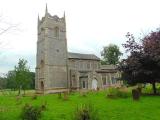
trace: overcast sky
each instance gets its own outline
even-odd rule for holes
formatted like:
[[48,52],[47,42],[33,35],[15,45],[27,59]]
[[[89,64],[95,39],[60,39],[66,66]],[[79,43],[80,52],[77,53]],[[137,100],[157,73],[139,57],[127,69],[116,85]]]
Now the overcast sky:
[[18,24],[16,30],[12,30],[0,36],[1,45],[0,50],[0,73],[5,73],[9,70],[13,69],[17,63],[19,58],[24,58],[27,60],[32,71],[34,71],[35,66],[36,62],[36,52],[37,30],[37,18],[39,13],[40,18],[44,16],[46,2],[48,6],[48,10],[51,15],[55,15],[56,14],[60,17],[62,17],[65,10],[66,15],[67,33],[68,48],[70,52],[90,53],[94,54],[100,57],[100,52],[103,47],[111,43],[117,44],[120,47],[121,51],[124,51],[121,45],[126,40],[125,36],[128,31],[138,36],[142,33],[145,34],[154,29],[160,27],[160,2],[157,0],[0,0],[0,29],[2,26],[6,27],[6,23]]

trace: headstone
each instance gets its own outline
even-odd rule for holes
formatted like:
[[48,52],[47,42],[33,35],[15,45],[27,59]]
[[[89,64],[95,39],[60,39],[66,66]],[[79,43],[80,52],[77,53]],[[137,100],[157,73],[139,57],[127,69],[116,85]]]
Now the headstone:
[[132,94],[133,100],[134,100],[138,101],[140,98],[140,93],[138,89],[134,89],[132,90]]

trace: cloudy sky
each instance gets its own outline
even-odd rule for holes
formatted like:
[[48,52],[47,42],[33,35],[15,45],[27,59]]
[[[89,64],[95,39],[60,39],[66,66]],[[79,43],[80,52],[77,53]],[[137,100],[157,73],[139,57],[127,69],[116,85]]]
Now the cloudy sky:
[[12,29],[4,34],[0,35],[0,73],[5,73],[9,70],[13,69],[17,63],[19,58],[24,58],[27,60],[32,71],[34,71],[35,66],[36,62],[36,52],[37,30],[37,18],[39,13],[40,18],[44,16],[46,2],[48,6],[48,10],[51,15],[57,14],[58,16],[62,17],[65,10],[66,16],[67,30],[68,50],[74,52],[87,53],[91,53],[95,54],[100,57],[100,52],[103,47],[111,43],[117,44],[120,47],[121,51],[124,51],[121,44],[125,42],[125,36],[128,31],[138,36],[142,33],[145,34],[154,29],[160,27],[160,8],[159,6],[160,2],[157,0],[0,0],[0,30],[5,27],[9,24],[17,25],[17,27]]

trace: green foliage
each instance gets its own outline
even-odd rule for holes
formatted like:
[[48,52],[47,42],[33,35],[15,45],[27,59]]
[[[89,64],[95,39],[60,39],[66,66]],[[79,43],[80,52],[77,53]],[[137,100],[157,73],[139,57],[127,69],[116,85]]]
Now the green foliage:
[[14,89],[15,91],[16,87],[16,75],[15,71],[9,71],[7,74],[7,88]]
[[115,65],[119,62],[119,58],[122,54],[120,51],[118,46],[113,44],[108,45],[110,46],[105,46],[103,49],[103,51],[101,51],[101,55],[103,58],[101,62],[101,64],[111,64]]
[[29,72],[29,76],[31,77],[29,77],[31,81],[30,80],[29,88],[31,89],[35,89],[35,72]]
[[26,104],[23,108],[22,111],[21,116],[22,120],[39,120],[40,116],[41,118],[41,114],[42,110],[41,107],[34,106]]
[[7,83],[7,81],[5,77],[0,77],[0,89],[6,89]]
[[125,98],[130,97],[130,93],[128,91],[118,88],[109,88],[107,91],[107,97],[112,98]]
[[[9,70],[7,74],[6,77],[1,78],[0,76],[0,88],[4,89],[8,89],[15,90],[19,88],[19,83],[23,89],[34,89],[35,87],[35,73],[33,72],[26,71],[25,75],[27,75],[27,81],[22,80],[21,82],[16,79],[16,71],[14,70],[10,71]],[[22,83],[24,83],[23,85],[22,87]]]
[[87,104],[82,104],[82,105],[78,107],[77,105],[77,107],[74,114],[73,120],[99,120],[98,112],[91,103]]
[[15,78],[17,87],[19,90],[19,95],[20,93],[21,87],[24,91],[25,93],[25,88],[26,90],[29,86],[29,84],[31,80],[30,74],[28,73],[30,73],[29,68],[27,65],[27,61],[23,59],[19,59],[18,66],[15,66],[15,71],[14,69],[16,76]]

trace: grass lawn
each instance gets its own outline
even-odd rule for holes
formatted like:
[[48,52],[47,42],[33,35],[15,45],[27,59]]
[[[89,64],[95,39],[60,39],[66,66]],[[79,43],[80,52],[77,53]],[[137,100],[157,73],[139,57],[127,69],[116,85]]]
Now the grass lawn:
[[106,98],[106,92],[104,91],[99,91],[101,92],[93,93],[88,93],[87,97],[82,96],[78,93],[76,93],[69,95],[69,99],[67,100],[59,99],[57,94],[53,94],[41,96],[38,96],[37,99],[33,100],[32,97],[22,97],[21,99],[17,99],[15,95],[14,94],[8,95],[0,95],[0,120],[20,120],[20,113],[22,109],[23,106],[27,103],[34,105],[41,105],[46,102],[47,104],[47,110],[43,112],[41,120],[71,120],[72,116],[77,105],[82,105],[80,104],[90,102],[98,109],[98,113],[100,117],[100,120],[160,120],[160,97],[156,96],[145,96],[141,97],[140,101],[133,101],[131,97],[123,99],[121,98],[116,99],[112,99]]

